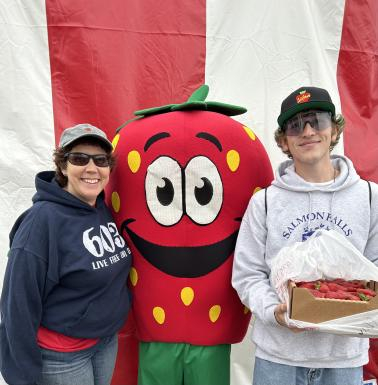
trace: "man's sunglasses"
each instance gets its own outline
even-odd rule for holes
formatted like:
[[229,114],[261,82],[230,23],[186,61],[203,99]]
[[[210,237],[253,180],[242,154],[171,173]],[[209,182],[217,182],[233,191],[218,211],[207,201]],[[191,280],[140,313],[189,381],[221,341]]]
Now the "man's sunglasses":
[[78,166],[84,166],[88,164],[91,158],[92,159],[93,159],[95,165],[99,167],[106,167],[110,166],[110,156],[105,154],[101,154],[91,155],[83,153],[77,152],[71,152],[64,155],[65,159],[66,159],[72,164]]
[[298,113],[284,123],[282,128],[287,136],[297,136],[302,134],[307,123],[309,123],[311,127],[317,131],[320,131],[329,127],[331,127],[332,123],[331,117],[331,113],[327,111],[320,111],[311,110]]

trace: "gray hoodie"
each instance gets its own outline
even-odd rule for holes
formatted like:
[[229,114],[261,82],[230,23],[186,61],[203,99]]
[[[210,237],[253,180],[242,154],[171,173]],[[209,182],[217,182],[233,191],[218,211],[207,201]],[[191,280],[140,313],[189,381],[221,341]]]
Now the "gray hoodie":
[[295,333],[277,323],[274,316],[274,308],[281,302],[269,282],[272,260],[281,248],[299,241],[304,241],[318,228],[333,229],[341,233],[361,252],[370,260],[378,266],[378,184],[371,183],[372,196],[370,207],[368,183],[358,176],[351,161],[347,157],[333,155],[331,158],[333,165],[341,171],[336,180],[328,183],[308,183],[295,173],[293,161],[289,160],[281,164],[272,185],[267,190],[267,215],[265,205],[265,190],[257,192],[251,199],[242,221],[236,246],[233,269],[232,284],[244,304],[250,309],[256,318],[252,338],[256,346],[256,356],[263,359],[288,365],[318,368],[340,368],[360,366],[368,362],[368,339],[336,335],[311,331]]

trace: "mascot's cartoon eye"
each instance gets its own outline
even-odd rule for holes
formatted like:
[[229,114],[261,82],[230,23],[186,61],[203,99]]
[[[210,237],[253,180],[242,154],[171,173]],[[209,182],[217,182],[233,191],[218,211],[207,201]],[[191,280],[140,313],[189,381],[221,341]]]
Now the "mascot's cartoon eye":
[[183,214],[182,201],[182,173],[180,165],[173,159],[162,155],[149,165],[145,180],[145,188],[147,205],[152,215],[157,222],[165,226],[170,226],[176,224],[181,218]]
[[164,186],[162,187],[157,186],[156,189],[156,194],[159,201],[163,206],[167,206],[172,203],[174,196],[174,190],[172,182],[167,178],[163,176],[162,180],[164,181]]
[[195,197],[198,203],[203,206],[208,204],[211,200],[213,195],[213,187],[211,183],[208,178],[204,177],[201,178],[201,179],[203,183],[203,187],[195,187]]
[[223,185],[218,171],[214,163],[209,159],[203,156],[198,156],[192,159],[191,159],[185,169],[185,175],[186,183],[185,187],[186,201],[186,211],[188,216],[196,223],[203,225],[213,222],[217,216],[221,208],[223,200]]

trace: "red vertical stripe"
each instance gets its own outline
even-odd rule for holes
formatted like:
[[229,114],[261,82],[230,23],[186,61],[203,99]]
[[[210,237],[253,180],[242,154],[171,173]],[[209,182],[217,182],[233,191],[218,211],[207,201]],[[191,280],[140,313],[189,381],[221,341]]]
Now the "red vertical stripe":
[[357,1],[353,0],[346,0],[341,44],[338,64],[337,77],[341,101],[342,110],[347,122],[344,136],[345,154],[352,159],[358,171],[362,177],[378,182],[378,2],[374,0]]
[[46,0],[46,4],[52,80],[52,92],[55,129],[57,137],[63,128],[81,122],[89,122],[103,128],[110,136],[114,136],[114,129],[132,116],[134,110],[170,103],[180,102],[204,81],[206,29],[206,0],[196,0],[188,2],[143,0],[68,0],[62,1]]
[[[353,160],[357,170],[362,177],[378,182],[378,16],[378,2],[374,0],[357,1],[353,0],[346,0],[341,44],[338,65],[337,78],[341,101],[342,110],[347,122],[344,139],[345,154]],[[369,362],[364,368],[364,379],[378,378],[378,368],[376,364],[378,357],[377,339],[370,340]]]
[[[46,0],[46,6],[52,82],[52,90],[55,133],[57,139],[63,128],[82,122],[89,122],[105,130],[112,138],[116,128],[132,116],[134,110],[182,101],[204,81],[206,30],[206,0],[183,1],[165,0],[161,2],[153,0],[66,0],[62,1]],[[129,322],[119,335],[119,352],[112,385],[136,385],[137,367],[137,343],[135,339],[133,322]]]

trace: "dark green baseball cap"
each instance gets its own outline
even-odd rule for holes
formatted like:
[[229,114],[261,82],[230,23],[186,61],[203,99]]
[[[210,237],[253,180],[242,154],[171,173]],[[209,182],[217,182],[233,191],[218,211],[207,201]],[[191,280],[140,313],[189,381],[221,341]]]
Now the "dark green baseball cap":
[[311,109],[327,111],[331,112],[332,116],[335,116],[335,107],[327,90],[322,88],[314,87],[301,87],[295,91],[290,94],[286,99],[284,99],[281,105],[281,112],[277,120],[280,127],[282,127],[285,122],[293,116],[299,112],[306,110],[311,110]]

